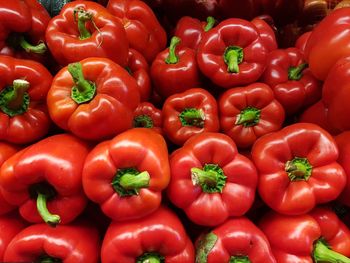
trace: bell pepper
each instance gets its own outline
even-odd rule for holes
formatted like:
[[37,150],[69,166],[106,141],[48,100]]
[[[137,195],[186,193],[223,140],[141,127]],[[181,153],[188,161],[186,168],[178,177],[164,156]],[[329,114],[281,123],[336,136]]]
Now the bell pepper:
[[321,83],[313,76],[306,62],[304,61],[302,52],[296,48],[288,48],[286,49],[280,49],[269,53],[267,63],[266,69],[262,77],[262,81],[271,86],[274,91],[276,99],[282,104],[286,112],[286,114],[291,115],[308,106],[320,100],[322,91]]
[[161,26],[151,8],[143,2],[139,0],[108,0],[107,8],[113,15],[119,19],[124,26],[130,47],[140,52],[146,59],[150,64],[159,52],[165,48],[167,42],[166,33],[162,26]]
[[1,228],[0,237],[0,259],[2,263],[4,260],[4,254],[6,249],[8,245],[11,241],[22,229],[26,227],[26,223],[15,213],[11,213],[13,214],[4,215],[0,216],[0,230]]
[[200,70],[205,75],[215,84],[221,87],[226,88],[242,85],[249,84],[258,80],[264,71],[265,67],[268,50],[265,42],[261,37],[255,26],[251,22],[236,18],[232,18],[222,22],[204,35],[199,45],[197,55],[197,59]]
[[50,123],[50,119],[47,112],[46,97],[52,81],[52,77],[49,71],[42,65],[34,61],[17,59],[7,56],[0,56],[0,140],[6,141],[17,144],[23,144],[33,142],[41,138],[47,134]]
[[350,231],[337,217],[334,213],[329,210],[322,208],[317,208],[309,214],[305,214],[296,216],[288,216],[275,213],[269,213],[263,218],[259,225],[260,229],[264,232],[268,239],[277,262],[292,263],[326,262],[333,263],[349,263],[350,259],[345,256],[350,256]]
[[230,219],[223,224],[217,227],[207,234],[200,236],[196,242],[196,263],[214,263],[221,262],[244,263],[248,263],[252,262],[257,263],[277,263],[272,253],[270,245],[266,237],[263,232],[248,219],[244,217],[238,217],[240,218]]
[[48,47],[56,61],[62,66],[91,57],[98,57],[109,58],[123,67],[127,65],[128,55],[128,50],[129,46],[126,34],[122,24],[105,8],[97,3],[86,1],[78,1],[65,4],[59,15],[51,19],[49,23],[45,34]]
[[213,96],[206,90],[199,88],[194,89],[190,89],[182,93],[175,94],[166,99],[162,108],[163,122],[163,131],[167,137],[174,143],[178,145],[183,145],[187,139],[196,134],[199,134],[205,132],[219,132],[219,123],[217,102]]
[[241,216],[247,212],[253,203],[257,184],[257,172],[252,162],[244,156],[238,153],[237,147],[232,139],[226,135],[218,133],[203,133],[192,137],[180,148],[173,153],[170,158],[171,179],[168,189],[168,194],[170,201],[180,208],[184,210],[188,218],[195,223],[199,225],[210,226],[216,226],[222,223],[230,217],[235,216]]
[[338,161],[339,163],[343,168],[347,176],[347,183],[342,193],[339,198],[342,203],[350,207],[350,131],[347,131],[342,133],[335,137],[335,140],[337,144],[339,152],[339,156]]
[[50,262],[79,263],[99,263],[99,238],[98,231],[89,225],[84,223],[77,222],[69,225],[61,225],[53,228],[45,224],[34,224],[24,229],[15,236],[6,249],[4,259],[7,262],[38,262],[43,263]]
[[[304,55],[305,51],[307,42],[312,32],[313,31],[310,31],[306,32],[299,36],[297,40],[296,39],[295,47],[298,48]],[[304,59],[306,59],[305,56]]]
[[329,202],[336,199],[340,194],[344,188],[346,183],[346,175],[343,169],[337,161],[338,155],[338,151],[337,146],[332,136],[317,125],[305,123],[296,123],[288,126],[279,131],[268,134],[258,139],[253,146],[252,151],[252,157],[259,174],[259,179],[258,190],[261,197],[266,204],[273,209],[281,214],[294,215],[306,213],[312,209],[318,204]]
[[202,38],[203,34],[213,28],[216,22],[214,18],[210,16],[207,18],[206,22],[202,21],[198,19],[187,16],[183,16],[178,22],[174,31],[174,35],[181,39],[179,46],[184,47],[191,48],[189,49],[197,50],[199,44]]
[[273,29],[270,24],[269,24],[262,18],[268,19],[273,21],[272,17],[267,17],[262,16],[254,18],[250,23],[254,24],[261,38],[269,52],[270,52],[277,49],[278,48],[275,33]]
[[0,172],[0,183],[1,191],[5,200],[11,204],[19,207],[19,212],[24,219],[32,223],[39,223],[43,222],[54,226],[60,223],[65,224],[74,220],[83,210],[87,202],[82,187],[82,170],[84,162],[89,150],[88,146],[83,142],[71,135],[65,134],[61,134],[48,137],[18,152],[7,160],[2,166]]
[[160,205],[162,197],[162,192],[168,185],[170,178],[170,172],[167,146],[163,137],[156,132],[146,128],[133,128],[118,135],[111,140],[100,143],[89,154],[85,162],[83,172],[83,184],[84,190],[89,199],[96,203],[100,204],[102,211],[109,217],[116,221],[120,221],[140,218],[154,212]]
[[171,39],[170,47],[157,55],[151,66],[151,71],[150,71],[155,90],[161,97],[166,98],[174,94],[183,92],[189,89],[200,86],[200,71],[199,71],[196,59],[196,51],[186,47],[177,47],[182,40],[176,36]]
[[124,69],[117,64],[110,60],[105,58],[89,58],[79,62],[70,64],[57,73],[53,81],[47,97],[48,108],[51,119],[60,127],[84,139],[95,140],[102,140],[113,136],[132,127],[133,113],[139,103],[140,97],[136,80]]
[[140,97],[141,102],[150,100],[149,99],[151,94],[151,80],[149,74],[149,67],[147,62],[141,53],[133,49],[129,49],[128,58],[128,65],[126,68],[129,72],[135,79],[137,83],[139,89]]
[[102,244],[101,255],[102,262],[107,263],[121,262],[126,263],[160,263],[164,262],[175,263],[193,263],[195,258],[193,245],[186,232],[181,222],[175,214],[165,207],[161,207],[156,211],[146,217],[126,222],[112,222],[107,231]]
[[148,102],[144,102],[139,104],[134,113],[133,126],[133,127],[137,128],[138,127],[149,128],[161,134],[162,134],[162,111],[158,109],[152,104]]
[[257,139],[263,135],[280,129],[284,121],[285,115],[282,105],[275,99],[274,94],[270,87],[263,83],[255,83],[244,87],[237,87],[228,90],[222,94],[218,102],[220,121],[220,126],[222,131],[233,139],[237,146],[241,148],[250,148]]

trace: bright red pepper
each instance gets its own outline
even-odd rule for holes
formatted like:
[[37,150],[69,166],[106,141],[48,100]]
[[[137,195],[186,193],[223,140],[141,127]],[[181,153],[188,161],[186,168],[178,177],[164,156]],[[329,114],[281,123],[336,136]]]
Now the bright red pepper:
[[100,143],[92,150],[85,161],[83,175],[83,185],[86,195],[93,201],[100,204],[102,211],[113,220],[118,221],[140,218],[153,212],[160,206],[162,196],[162,192],[168,185],[170,178],[170,170],[169,166],[167,146],[164,139],[161,135],[150,129],[142,128],[134,128],[120,134],[111,140]]
[[241,216],[247,212],[251,206],[254,200],[257,183],[257,173],[253,164],[249,159],[238,153],[236,146],[233,140],[226,135],[218,133],[203,133],[192,137],[179,149],[174,152],[170,157],[171,179],[168,189],[168,195],[170,200],[178,207],[184,210],[190,220],[197,224],[207,226],[215,226],[221,224],[230,217],[235,216]]
[[45,224],[37,224],[29,226],[16,235],[7,248],[5,252],[4,260],[8,262],[53,262],[76,263],[99,263],[99,240],[98,231],[94,228],[86,224],[78,222],[70,225],[61,225],[53,228]]
[[193,89],[181,93],[170,96],[164,103],[162,111],[163,117],[163,130],[166,136],[174,143],[178,145],[183,145],[187,139],[196,134],[207,132],[215,132],[219,131],[219,123],[217,102],[213,96],[208,91],[198,88]]
[[256,83],[243,87],[237,87],[228,90],[222,94],[218,102],[219,107],[220,125],[223,132],[232,138],[238,147],[245,148],[252,146],[256,139],[263,135],[280,129],[284,121],[285,115],[282,105],[275,99],[274,94],[270,87],[263,83]]
[[277,263],[272,253],[270,245],[264,233],[248,219],[243,217],[234,219],[230,219],[220,226],[214,229],[206,235],[202,235],[196,242],[196,263],[214,263],[223,262],[244,263],[248,263],[252,262],[257,263]]
[[296,216],[287,216],[276,213],[269,213],[263,218],[259,226],[267,237],[271,245],[273,253],[277,262],[290,263],[306,263],[319,262],[342,263],[349,263],[350,261],[346,256],[350,256],[350,231],[337,217],[334,213],[329,210],[322,208],[317,208],[310,213]]
[[52,77],[49,71],[42,65],[34,61],[17,59],[7,56],[0,56],[0,139],[6,141],[17,144],[23,144],[33,142],[45,136],[48,131],[50,123],[50,119],[47,112],[46,101],[47,94],[52,81]]
[[282,104],[286,112],[286,114],[291,115],[308,106],[318,101],[321,97],[322,88],[321,84],[312,74],[306,62],[304,61],[302,52],[296,48],[290,48],[286,49],[280,49],[269,53],[267,63],[266,69],[262,77],[262,81],[271,86],[274,91],[276,99]]
[[259,34],[256,27],[250,22],[236,18],[232,18],[224,21],[208,32],[203,37],[198,48],[197,59],[199,67],[203,74],[213,81],[212,82],[221,87],[226,88],[242,85],[249,84],[259,79],[265,68],[268,49],[265,43]]
[[338,155],[338,150],[335,142],[331,135],[317,125],[305,123],[291,124],[279,131],[271,133],[262,137],[257,140],[252,149],[252,157],[259,174],[259,181],[258,190],[265,203],[277,212],[290,215],[294,215],[306,213],[312,209],[318,204],[325,203],[336,199],[340,194],[344,188],[346,183],[346,175],[343,169],[337,161]]
[[82,172],[83,164],[88,153],[89,149],[86,144],[71,135],[65,134],[60,134],[49,137],[34,144],[18,152],[7,160],[1,167],[0,176],[0,181],[1,191],[6,201],[19,207],[19,211],[22,217],[28,221],[34,223],[38,223],[45,222],[51,225],[55,225],[61,222],[64,224],[74,220],[83,210],[87,202],[82,187]]
[[136,80],[124,69],[109,59],[103,58],[88,58],[77,63],[73,63],[59,71],[53,81],[47,97],[48,108],[52,120],[60,127],[71,132],[81,138],[92,140],[101,140],[115,135],[132,127],[133,113],[139,103],[140,97]]
[[151,94],[151,80],[149,74],[149,67],[147,62],[141,53],[133,49],[129,49],[128,58],[128,64],[127,69],[129,72],[135,79],[137,83],[139,89],[140,97],[141,102],[150,100],[149,99]]
[[157,55],[151,66],[151,75],[155,90],[161,97],[166,98],[174,94],[180,93],[193,88],[200,86],[200,73],[196,59],[196,51],[186,47],[177,47],[182,40],[176,36],[171,39],[170,47]]
[[140,52],[150,64],[152,62],[157,54],[158,53],[165,48],[167,40],[165,31],[158,21],[157,18],[150,7],[140,0],[109,0],[107,8],[111,13],[119,19],[124,26],[126,32],[130,47]]
[[51,19],[46,31],[46,38],[47,44],[51,52],[55,59],[60,65],[65,66],[70,63],[82,60],[89,57],[102,57],[110,59],[122,66],[126,66],[128,58],[128,42],[126,34],[122,24],[105,8],[97,3],[86,1],[78,1],[65,4],[59,15]]
[[133,127],[139,127],[150,128],[155,131],[161,134],[162,134],[162,111],[158,109],[152,104],[148,102],[144,102],[139,104],[134,113]]
[[113,222],[108,229],[102,244],[101,257],[103,263],[114,263],[118,262],[129,263],[146,263],[150,262],[159,263],[163,262],[172,263],[193,263],[195,258],[193,245],[180,221],[174,213],[164,207],[160,207],[157,211],[146,217],[128,222]]
[[[252,20],[251,23],[254,24],[257,29],[259,34],[267,49],[270,52],[277,49],[278,48],[276,38],[275,33],[273,29],[270,24],[269,24],[263,19],[262,15],[261,17],[257,17]],[[269,18],[272,20],[272,19],[270,16]]]
[[295,46],[297,48],[304,54],[305,52],[307,42],[310,37],[310,36],[312,32],[313,31],[309,31],[305,33],[304,32],[301,36],[300,35],[296,41]]
[[339,198],[342,203],[350,207],[350,131],[347,131],[342,133],[335,137],[339,152],[339,156],[338,160],[339,164],[343,167],[347,176],[347,184]]

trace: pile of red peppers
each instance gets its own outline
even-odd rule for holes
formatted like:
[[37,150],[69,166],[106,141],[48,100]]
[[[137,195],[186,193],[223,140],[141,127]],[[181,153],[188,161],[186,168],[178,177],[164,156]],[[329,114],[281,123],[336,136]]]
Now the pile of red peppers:
[[[62,1],[62,9],[54,10],[58,5],[48,1],[26,0],[0,1],[0,262],[43,263],[334,263],[350,263],[350,7],[344,4],[313,25],[290,46],[283,48],[276,34],[278,27],[303,18],[300,14],[303,5],[310,7],[312,1],[227,1],[156,1],[126,0],[92,1]],[[174,11],[165,22],[162,12]]]

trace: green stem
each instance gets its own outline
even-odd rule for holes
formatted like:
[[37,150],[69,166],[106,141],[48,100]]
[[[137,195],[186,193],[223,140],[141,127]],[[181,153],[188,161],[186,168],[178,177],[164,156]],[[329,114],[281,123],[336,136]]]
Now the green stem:
[[139,189],[148,187],[150,182],[150,176],[148,172],[146,171],[140,172],[137,170],[133,168],[125,168],[127,169],[122,169],[118,170],[112,182],[112,186],[117,193],[121,196],[126,196],[137,195],[139,191]]
[[175,37],[172,37],[169,48],[169,54],[165,60],[166,63],[169,64],[174,64],[178,63],[179,59],[177,55],[176,54],[176,47],[180,44],[181,40],[179,37],[173,36]]
[[313,256],[315,263],[321,262],[334,263],[350,263],[350,259],[347,257],[341,254],[330,249],[326,243],[322,239],[318,239],[314,245]]
[[240,113],[237,117],[235,125],[243,125],[244,127],[248,127],[257,125],[259,122],[261,114],[261,110],[258,109],[253,107],[248,107],[243,110]]
[[179,114],[179,118],[182,125],[183,126],[193,126],[197,127],[202,128],[204,127],[205,117],[204,113],[201,109],[191,108],[186,108]]
[[147,115],[137,115],[139,116],[134,117],[133,123],[133,127],[153,128],[154,126],[154,125],[153,121],[151,117]]
[[195,262],[198,263],[207,263],[207,259],[209,254],[214,247],[218,239],[218,237],[212,232],[209,233],[201,237],[198,242],[196,248],[196,257]]
[[42,42],[35,46],[30,44],[30,43],[26,41],[26,39],[22,36],[21,36],[19,41],[19,45],[27,52],[39,54],[42,54],[46,52],[47,48],[45,44],[45,43]]
[[302,73],[308,66],[308,64],[307,63],[303,63],[296,67],[290,67],[288,71],[288,79],[291,80],[300,80],[301,76],[302,78]]
[[227,69],[229,73],[239,73],[239,67],[238,65],[243,62],[243,50],[241,47],[235,46],[230,46],[226,48],[224,55],[224,60],[228,67],[228,69]]
[[95,95],[96,91],[96,87],[94,83],[85,79],[84,77],[81,63],[77,62],[78,63],[72,63],[68,65],[68,71],[71,75],[75,84],[76,85],[72,88],[71,97],[75,102],[79,104],[91,101]]
[[207,23],[205,27],[204,26],[204,31],[206,32],[213,28],[214,24],[215,26],[215,21],[214,17],[210,16],[208,17],[207,18]]
[[223,171],[218,165],[214,164],[204,164],[206,165],[202,168],[204,169],[195,168],[191,168],[191,176],[193,184],[196,185],[201,186],[203,192],[210,193],[215,193],[219,192],[221,193],[226,183],[226,177],[223,172]]
[[229,263],[251,263],[251,262],[247,256],[232,256],[230,259]]
[[50,213],[47,208],[47,202],[48,196],[39,192],[37,194],[37,200],[36,205],[37,203],[37,209],[44,222],[52,226],[56,226],[60,221],[60,217],[59,215],[55,215]]
[[80,36],[79,38],[82,40],[86,39],[91,37],[91,33],[88,30],[86,26],[86,22],[88,21],[92,21],[92,14],[88,12],[81,8],[78,8],[74,10],[74,16],[75,18],[77,13],[78,19],[78,28]]
[[311,175],[312,173],[312,167],[308,160],[305,158],[303,158],[296,157],[292,160],[287,162],[285,166],[285,170],[287,173],[291,181],[299,181],[303,180],[307,181]]
[[163,263],[165,262],[165,258],[162,256],[156,253],[152,253],[152,252],[150,253],[145,253],[139,257],[137,258],[136,263]]
[[37,261],[34,262],[41,263],[61,263],[62,261],[62,260],[57,258],[51,257],[47,255],[43,255],[45,256],[41,256]]

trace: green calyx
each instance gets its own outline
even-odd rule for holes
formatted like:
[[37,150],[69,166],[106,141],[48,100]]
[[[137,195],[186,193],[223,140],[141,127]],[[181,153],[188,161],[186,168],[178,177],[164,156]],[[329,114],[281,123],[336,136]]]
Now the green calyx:
[[314,247],[312,255],[315,263],[321,263],[325,262],[330,263],[350,263],[350,259],[347,257],[339,253],[332,250],[331,249],[324,239],[321,238],[314,243]]
[[196,168],[192,168],[191,171],[191,176],[193,184],[201,187],[203,192],[208,193],[221,193],[226,183],[226,179],[227,177],[225,176],[223,171],[218,165],[214,164],[205,164],[203,168],[204,169]]
[[312,173],[312,167],[308,160],[305,158],[303,158],[296,157],[292,160],[287,162],[285,166],[285,170],[287,173],[291,181],[300,181],[304,180],[307,181],[311,175]]
[[29,94],[27,92],[30,86],[29,82],[23,79],[17,79],[13,81],[13,85],[6,88],[1,91],[0,96],[0,109],[6,114],[11,117],[22,114],[27,112],[29,106],[30,100]]
[[230,73],[239,73],[239,63],[240,65],[243,61],[244,53],[243,55],[243,50],[241,47],[235,46],[231,46],[227,47],[224,53],[224,60],[228,67],[227,70]]
[[176,47],[180,44],[181,40],[179,37],[173,36],[175,37],[172,37],[169,48],[169,54],[165,60],[166,64],[174,64],[178,63],[179,59],[177,55],[176,54]]
[[207,32],[214,27],[216,21],[215,21],[214,17],[210,16],[208,16],[206,22],[207,20],[207,23],[204,28],[204,31]]
[[200,128],[203,128],[204,126],[205,117],[204,113],[201,109],[191,108],[186,108],[179,114],[179,118],[181,122],[182,126],[192,126]]
[[149,185],[150,180],[150,176],[148,172],[147,171],[141,172],[134,168],[126,168],[124,169],[119,169],[116,174],[112,182],[112,186],[117,193],[122,197],[127,196],[138,195],[140,189],[143,188],[147,188]]
[[79,38],[82,40],[86,39],[91,37],[91,33],[89,31],[86,26],[86,22],[90,21],[92,22],[93,17],[92,13],[90,13],[86,11],[82,8],[78,8],[74,9],[74,18],[76,22],[77,20],[79,33],[80,34]]
[[68,65],[68,71],[71,75],[75,84],[76,85],[72,87],[71,95],[71,97],[76,103],[80,104],[85,103],[90,101],[94,98],[96,91],[96,87],[94,83],[85,79],[84,77],[81,63],[77,62],[78,63],[72,63]]
[[195,262],[198,263],[207,263],[208,254],[209,254],[214,247],[218,239],[218,237],[212,232],[209,233],[201,237],[196,248],[196,257]]
[[34,262],[41,263],[62,263],[62,260],[58,258],[55,258],[47,255],[43,255],[40,257],[39,258],[37,261]]
[[251,263],[251,262],[247,256],[232,256],[231,258],[230,256],[230,260],[229,263]]
[[261,114],[261,110],[258,109],[253,107],[248,107],[243,110],[238,115],[236,119],[236,125],[242,125],[245,127],[249,127],[257,125],[259,122]]
[[153,121],[151,117],[147,115],[139,115],[135,117],[134,118],[133,123],[133,127],[134,127],[153,128],[154,126]]
[[136,263],[165,263],[165,258],[157,253],[149,252],[150,253],[145,253],[137,258],[136,261]]
[[303,71],[308,67],[308,65],[307,63],[303,63],[296,67],[290,67],[288,71],[288,79],[291,80],[300,80],[303,75]]

